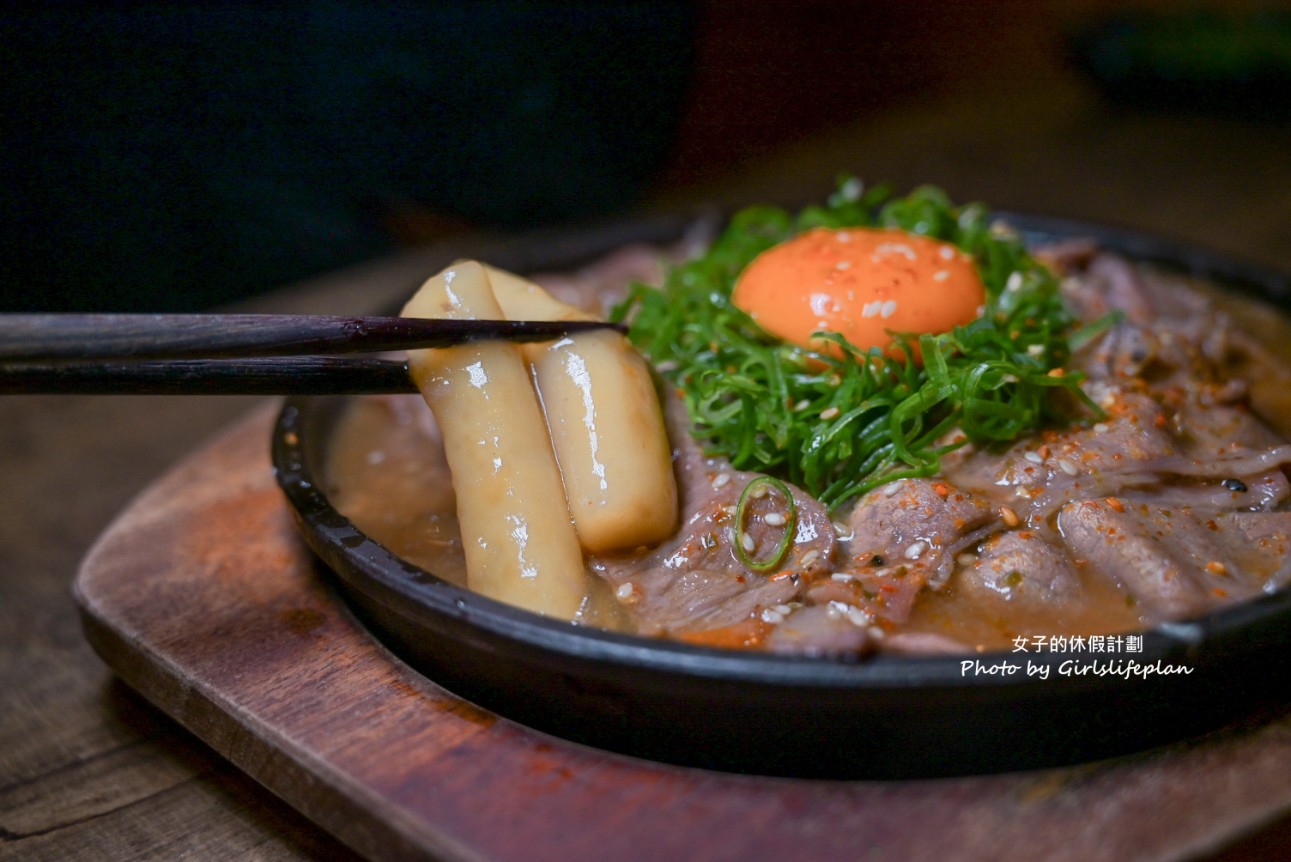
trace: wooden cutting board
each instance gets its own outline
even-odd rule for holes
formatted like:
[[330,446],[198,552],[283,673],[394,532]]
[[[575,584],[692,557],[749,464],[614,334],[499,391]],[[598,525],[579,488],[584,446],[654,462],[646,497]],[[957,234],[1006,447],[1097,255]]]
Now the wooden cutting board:
[[75,586],[86,633],[97,652],[121,677],[232,762],[356,850],[380,859],[515,860],[639,860],[1072,859],[1175,859],[1214,849],[1291,809],[1291,713],[1261,717],[1192,742],[1119,760],[1044,772],[930,781],[884,782],[803,781],[722,774],[660,765],[575,746],[521,727],[466,703],[406,667],[357,623],[315,568],[273,480],[267,449],[273,411],[263,408],[181,463],[139,497],[104,534],[84,562]]

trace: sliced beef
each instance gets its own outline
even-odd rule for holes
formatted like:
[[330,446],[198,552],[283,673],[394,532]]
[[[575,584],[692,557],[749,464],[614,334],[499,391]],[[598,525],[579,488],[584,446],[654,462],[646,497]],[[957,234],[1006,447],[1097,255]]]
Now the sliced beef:
[[1231,478],[1204,478],[1197,480],[1122,492],[1119,498],[1127,505],[1149,504],[1177,508],[1191,508],[1203,511],[1272,511],[1291,497],[1291,487],[1285,474],[1278,469],[1243,479]]
[[[929,585],[933,572],[928,565],[904,560],[894,564],[880,564],[877,555],[868,559],[854,559],[840,566],[841,570],[811,585],[806,594],[807,600],[814,605],[831,605],[852,615],[853,620],[865,619],[884,626],[899,625],[908,619],[919,592]],[[859,615],[851,614],[854,609]]]
[[1085,373],[1089,379],[1098,381],[1113,380],[1139,374],[1157,358],[1162,348],[1161,342],[1154,331],[1146,327],[1123,321],[1109,329],[1107,333],[1088,348],[1077,354],[1073,367]]
[[1230,400],[1243,394],[1244,387],[1224,372],[1236,356],[1250,352],[1251,341],[1234,332],[1229,316],[1217,308],[1213,301],[1170,274],[1137,266],[1116,255],[1105,253],[1093,256],[1080,277],[1064,280],[1064,296],[1083,318],[1090,321],[1110,311],[1121,312],[1123,318],[1103,336],[1076,353],[1072,367],[1085,372],[1092,381],[1134,379],[1147,383],[1157,395],[1172,387],[1187,389],[1210,386],[1222,379]]
[[857,655],[871,650],[875,642],[870,632],[870,618],[854,606],[837,602],[804,606],[796,609],[775,625],[766,641],[766,648],[775,652],[825,656],[840,656]]
[[681,528],[671,539],[641,555],[606,555],[591,559],[589,568],[607,581],[642,633],[682,633],[730,626],[797,599],[811,580],[828,573],[833,562],[835,535],[829,516],[821,504],[799,489],[792,489],[797,513],[793,539],[786,561],[773,573],[759,574],[749,570],[737,557],[733,543],[744,542],[751,560],[769,560],[789,525],[776,518],[786,510],[777,492],[751,501],[741,530],[733,523],[738,500],[746,486],[761,474],[734,470],[724,458],[707,458],[687,432],[686,408],[678,399],[668,398],[665,413],[674,447],[674,464],[682,509]]
[[838,551],[839,561],[829,580],[814,585],[808,595],[812,603],[859,609],[866,617],[889,624],[905,622],[921,588],[940,589],[953,572],[955,554],[985,537],[997,524],[997,514],[987,502],[942,480],[910,479],[893,482],[866,495],[856,504],[847,521],[847,535]]
[[900,632],[883,637],[881,643],[884,652],[912,656],[921,656],[969,653],[974,651],[974,647],[946,635],[923,632]]
[[1205,607],[1209,601],[1198,579],[1172,555],[1168,546],[1152,535],[1134,516],[1115,510],[1100,502],[1090,500],[1068,504],[1059,514],[1059,529],[1077,558],[1086,562],[1096,573],[1116,579],[1145,610],[1159,618],[1179,618],[1189,616]]
[[1103,422],[1061,431],[1051,431],[1025,439],[1002,453],[967,448],[943,459],[943,471],[949,480],[985,499],[1012,510],[1022,522],[1038,527],[1066,501],[1092,496],[1119,493],[1123,488],[1159,484],[1161,476],[1146,465],[1178,454],[1161,404],[1145,394],[1116,386],[1102,391],[1100,402],[1107,415]]
[[956,578],[957,589],[979,599],[1008,601],[1022,607],[1057,608],[1079,600],[1083,591],[1079,577],[1073,569],[1069,556],[1034,530],[1011,530],[994,535],[981,544],[977,555],[959,568]]
[[1212,304],[1203,296],[1192,290],[1180,287],[1178,280],[1136,265],[1118,254],[1104,252],[1086,257],[1082,268],[1079,260],[1070,257],[1071,270],[1081,270],[1080,277],[1063,280],[1064,298],[1080,317],[1086,320],[1093,320],[1111,311],[1120,311],[1131,324],[1158,325],[1162,320],[1171,322],[1171,328],[1189,338],[1205,330],[1207,313],[1213,313]]
[[1216,519],[1220,524],[1224,549],[1235,564],[1237,574],[1244,575],[1254,588],[1265,593],[1284,588],[1291,584],[1291,556],[1287,555],[1291,547],[1291,512],[1237,512],[1220,516]]
[[1180,443],[1181,451],[1195,457],[1210,457],[1229,453],[1241,449],[1262,449],[1275,447],[1280,442],[1277,436],[1242,404],[1220,403],[1213,399],[1186,399],[1175,407],[1171,427]]
[[623,567],[602,561],[593,564],[593,570],[615,586],[616,595],[626,611],[636,621],[636,631],[647,635],[681,634],[725,627],[751,619],[767,608],[793,601],[801,592],[802,584],[791,578],[771,580],[746,572],[737,574],[718,564],[704,569],[702,560],[680,569],[670,569],[665,561],[654,559]]
[[1111,496],[1214,509],[1270,510],[1291,498],[1291,488],[1281,467],[1291,463],[1291,447],[1275,445],[1276,437],[1243,406],[1191,403],[1173,412],[1146,392],[1119,387],[1102,387],[1099,401],[1107,417],[1089,426],[1049,432],[1023,440],[1001,454],[967,448],[943,459],[943,470],[948,479],[982,497],[1013,510],[1022,522],[1041,530],[1058,508],[1073,500]]
[[1084,317],[1091,319],[1111,311],[1120,311],[1131,323],[1148,323],[1155,317],[1152,299],[1147,285],[1136,268],[1121,256],[1103,253],[1096,256],[1089,262],[1082,290],[1075,295],[1083,304]]
[[1096,241],[1090,238],[1074,237],[1056,241],[1038,247],[1032,252],[1036,259],[1043,263],[1060,276],[1069,276],[1086,269],[1090,261],[1102,251]]
[[1291,530],[1291,512],[1210,512],[1186,508],[1174,509],[1146,503],[1113,507],[1104,501],[1088,500],[1069,504],[1059,513],[1058,526],[1074,557],[1086,563],[1093,574],[1114,578],[1141,606],[1149,620],[1184,618],[1232,600],[1254,596],[1285,583],[1289,564],[1285,555]]
[[989,502],[944,480],[906,479],[879,488],[862,497],[847,520],[848,535],[842,553],[854,562],[847,569],[910,565],[927,568],[932,574],[930,581],[944,583],[953,564],[954,554],[982,528],[996,521],[997,515]]

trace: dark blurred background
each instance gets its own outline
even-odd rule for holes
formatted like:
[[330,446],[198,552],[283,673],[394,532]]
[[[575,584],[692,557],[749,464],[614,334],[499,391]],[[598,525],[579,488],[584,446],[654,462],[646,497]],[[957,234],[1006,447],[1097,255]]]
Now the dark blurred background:
[[[1119,116],[1208,115],[1269,136],[1271,153],[1283,152],[1291,102],[1291,19],[1283,3],[1008,0],[979,4],[930,0],[596,3],[513,2],[377,3],[352,0],[297,0],[273,3],[68,3],[11,7],[0,14],[3,174],[0,178],[0,310],[193,310],[223,304],[326,271],[465,233],[518,231],[759,193],[798,196],[819,193],[841,169],[896,183],[935,181],[952,160],[963,194],[979,194],[963,161],[981,160],[982,189],[1027,205],[1051,203],[1028,193],[1040,171],[1011,171],[1001,152],[1018,164],[1054,156],[992,149],[989,134],[975,150],[939,151],[931,120],[909,121],[904,146],[867,152],[866,134],[925,104],[961,105],[961,122],[1022,129],[1044,111],[1046,86],[1058,101]],[[796,187],[728,179],[777,171],[797,148],[832,137],[794,176]]]

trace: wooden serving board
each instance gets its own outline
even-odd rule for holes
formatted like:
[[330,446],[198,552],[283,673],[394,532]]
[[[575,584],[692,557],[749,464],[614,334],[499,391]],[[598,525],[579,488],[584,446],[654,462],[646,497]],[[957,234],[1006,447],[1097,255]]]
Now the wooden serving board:
[[466,703],[406,667],[359,625],[316,570],[273,479],[267,451],[273,413],[258,410],[172,470],[137,499],[97,542],[79,572],[75,590],[88,639],[119,676],[242,769],[359,852],[381,859],[530,860],[969,859],[1175,859],[1214,849],[1291,809],[1291,713],[1264,717],[1193,742],[1115,761],[1044,772],[918,782],[829,782],[728,775],[660,765],[579,747],[536,733]]

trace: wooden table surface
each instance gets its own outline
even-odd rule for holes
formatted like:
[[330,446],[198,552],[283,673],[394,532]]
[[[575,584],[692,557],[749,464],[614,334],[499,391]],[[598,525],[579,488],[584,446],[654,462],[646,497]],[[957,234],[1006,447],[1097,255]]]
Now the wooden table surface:
[[[354,859],[350,852],[234,769],[112,677],[81,636],[69,589],[79,560],[116,512],[151,480],[203,439],[261,402],[255,399],[220,397],[23,397],[0,397],[0,773],[0,859],[103,860]],[[832,132],[695,189],[658,196],[644,207],[656,210],[773,198],[799,200],[828,188],[834,173],[844,169],[903,188],[923,181],[943,185],[956,199],[984,199],[1000,207],[1046,212],[1140,227],[1202,244],[1291,272],[1291,126],[1217,118],[1121,113],[1106,106],[1076,81],[1018,82],[990,93],[967,93]],[[491,243],[472,239],[344,272],[257,300],[248,311],[366,312],[408,291],[448,255],[486,255]],[[1286,818],[1220,852],[1223,859],[1285,858],[1291,835]]]

